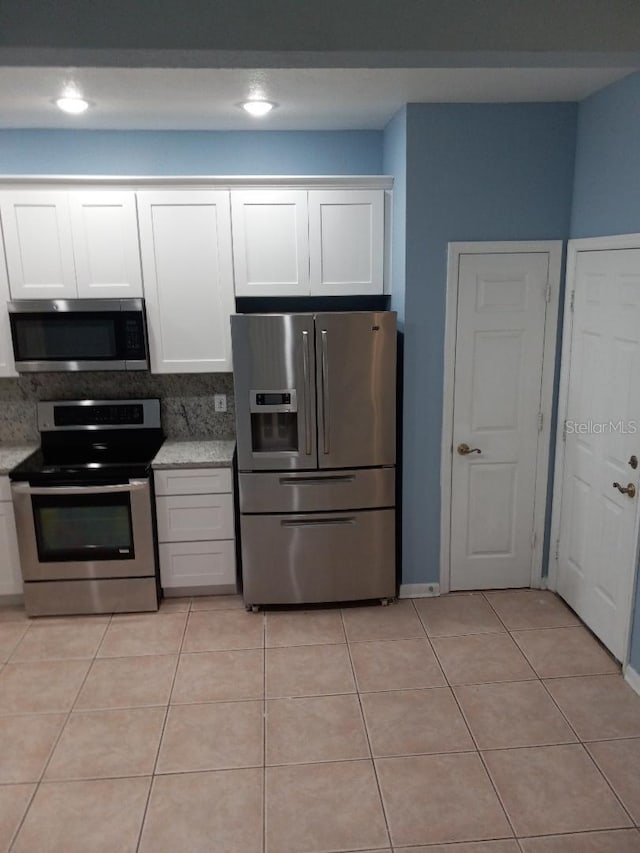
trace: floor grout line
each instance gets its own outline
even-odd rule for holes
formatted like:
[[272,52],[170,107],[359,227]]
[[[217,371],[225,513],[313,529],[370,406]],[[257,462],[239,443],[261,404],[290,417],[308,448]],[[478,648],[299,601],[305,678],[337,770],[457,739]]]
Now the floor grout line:
[[171,699],[180,662],[181,654],[189,623],[189,611],[186,611],[187,617],[185,620],[182,634],[177,654],[173,675],[166,705],[163,723],[158,744],[150,778],[149,787],[142,815],[136,846],[136,853],[139,851],[142,840],[143,833],[154,784],[159,756],[162,745],[170,708],[171,708]]
[[263,715],[262,731],[263,735],[262,790],[262,853],[266,853],[267,843],[267,773],[266,762],[267,740],[267,650],[266,646],[267,638],[267,619],[265,614],[261,614],[263,621],[263,695],[262,699]]
[[[388,817],[383,798],[381,785],[378,773],[378,769],[373,754],[372,746],[361,697],[360,691],[358,685],[349,642],[347,642],[347,650],[351,667],[353,679],[356,686],[356,693],[363,727],[369,751],[369,759],[371,762],[383,816],[385,823],[385,827],[390,850],[392,847],[392,840]],[[340,610],[343,630],[347,639],[347,633],[343,610]]]
[[54,753],[60,741],[68,723],[76,703],[85,684],[97,655],[98,651],[101,646],[107,631],[112,621],[112,614],[109,619],[105,622],[105,628],[101,640],[97,645],[93,657],[83,659],[90,661],[81,683],[70,706],[63,723],[41,771],[33,792],[26,809],[9,845],[9,852],[13,849],[39,790]]
[[[515,827],[513,825],[505,805],[501,797],[478,746],[477,741],[456,694],[454,688],[449,679],[444,668],[441,666],[445,680],[456,705],[473,743],[475,748],[475,754],[477,754],[486,775],[499,803],[514,838],[516,837]],[[434,647],[433,652],[437,658],[437,653]],[[516,841],[519,847],[519,843]]]

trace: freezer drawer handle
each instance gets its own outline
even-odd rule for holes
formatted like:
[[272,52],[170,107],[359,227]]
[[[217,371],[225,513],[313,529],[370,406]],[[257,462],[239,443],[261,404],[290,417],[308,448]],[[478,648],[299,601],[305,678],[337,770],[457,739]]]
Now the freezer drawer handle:
[[323,434],[324,454],[329,454],[330,450],[329,395],[328,362],[328,334],[327,330],[321,330],[322,354],[322,380],[323,402]]
[[327,484],[331,485],[336,483],[343,484],[353,483],[355,480],[355,475],[335,475],[337,476],[317,477],[291,478],[280,478],[280,484],[293,486],[302,485],[318,485]]
[[309,527],[335,525],[356,524],[356,519],[352,517],[347,517],[345,518],[333,518],[309,520],[281,520],[281,526],[286,527]]
[[302,331],[303,341],[303,367],[304,383],[305,405],[305,451],[306,455],[311,455],[311,392],[309,363],[310,359],[309,354],[309,335],[308,331]]

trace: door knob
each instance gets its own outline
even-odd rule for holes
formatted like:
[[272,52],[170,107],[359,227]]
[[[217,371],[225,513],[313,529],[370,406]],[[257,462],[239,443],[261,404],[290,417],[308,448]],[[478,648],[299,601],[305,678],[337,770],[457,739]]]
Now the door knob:
[[481,454],[481,449],[477,448],[470,448],[467,443],[462,443],[458,445],[457,450],[458,454],[464,456],[472,453],[476,453]]
[[619,482],[614,482],[613,487],[618,489],[620,493],[628,495],[631,498],[635,497],[636,493],[636,488],[634,484],[630,483],[624,488]]

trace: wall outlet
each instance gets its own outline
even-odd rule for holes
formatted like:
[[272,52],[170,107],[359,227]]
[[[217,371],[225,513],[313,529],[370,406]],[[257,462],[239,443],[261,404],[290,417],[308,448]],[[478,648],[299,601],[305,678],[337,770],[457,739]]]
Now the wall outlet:
[[220,413],[227,412],[227,394],[214,394],[214,411]]

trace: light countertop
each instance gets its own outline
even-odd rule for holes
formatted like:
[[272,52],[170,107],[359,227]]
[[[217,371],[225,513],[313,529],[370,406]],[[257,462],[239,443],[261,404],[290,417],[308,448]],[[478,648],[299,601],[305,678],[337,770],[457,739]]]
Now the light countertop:
[[234,440],[212,440],[188,441],[166,440],[152,463],[154,469],[168,469],[197,467],[201,468],[214,467],[231,467],[236,444]]
[[38,444],[24,444],[18,445],[4,444],[0,444],[0,475],[6,475],[12,469],[23,461],[35,451],[38,449]]

